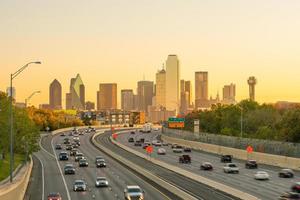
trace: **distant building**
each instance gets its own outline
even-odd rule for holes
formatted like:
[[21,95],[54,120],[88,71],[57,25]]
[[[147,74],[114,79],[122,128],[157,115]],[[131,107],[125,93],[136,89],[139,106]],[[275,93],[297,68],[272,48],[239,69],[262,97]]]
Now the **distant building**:
[[62,109],[62,89],[61,85],[57,79],[56,79],[50,84],[49,91],[49,100],[50,108],[53,109],[58,110]]
[[124,110],[129,111],[134,110],[134,94],[132,89],[125,89],[121,90],[121,109]]
[[278,109],[289,109],[300,108],[300,102],[293,102],[283,101],[279,101],[275,103],[274,107]]
[[91,111],[89,110],[95,110],[95,103],[90,101],[87,101],[85,104],[85,110]]
[[6,92],[8,97],[9,97],[13,96],[11,97],[16,100],[16,91],[15,87],[12,87],[12,95],[11,92],[11,87],[7,87]]
[[232,104],[236,103],[235,97],[236,95],[236,88],[235,84],[231,83],[230,85],[224,85],[223,90],[223,103],[226,104]]
[[177,57],[177,55],[169,55],[166,62],[166,109],[169,110],[176,110],[178,113],[180,105],[180,78],[179,61]]
[[191,101],[190,103],[191,97],[191,82],[189,81],[181,80],[180,83],[180,113],[184,114],[187,113],[187,112],[191,106]]
[[249,87],[249,98],[251,101],[255,101],[255,85],[257,84],[257,80],[254,76],[250,76],[252,77],[249,77],[248,82],[247,80]]
[[138,84],[137,92],[138,98],[138,110],[146,112],[148,107],[152,105],[152,99],[154,95],[154,85],[152,81],[139,81]]
[[166,71],[163,69],[156,73],[156,97],[155,102],[156,107],[166,107]]
[[205,108],[209,107],[208,94],[208,72],[205,72],[201,71],[199,72],[195,72],[195,108],[197,109],[201,108]]
[[98,110],[106,110],[117,109],[117,84],[115,83],[100,83],[99,87],[98,98],[97,96],[98,101],[97,102],[97,106]]
[[72,78],[71,80],[70,87],[70,92],[66,94],[66,109],[68,110],[72,109],[77,110],[84,110],[85,106],[85,87],[79,74],[77,74],[76,78]]
[[168,120],[169,116],[170,117],[176,116],[175,110],[171,111],[165,110],[151,110],[149,113],[148,120],[149,122],[156,123],[160,123]]

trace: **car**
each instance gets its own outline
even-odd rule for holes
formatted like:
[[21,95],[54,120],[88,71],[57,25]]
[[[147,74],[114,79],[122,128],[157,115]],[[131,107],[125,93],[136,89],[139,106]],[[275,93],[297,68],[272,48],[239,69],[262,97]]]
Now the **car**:
[[284,194],[280,195],[281,196],[277,199],[282,200],[300,200],[300,194],[295,192],[285,192]]
[[82,146],[81,145],[80,141],[75,141],[75,142],[78,146]]
[[294,173],[293,170],[289,169],[282,169],[278,174],[280,178],[293,178],[294,177]]
[[72,150],[74,148],[78,148],[79,147],[77,143],[73,143],[71,144]]
[[96,132],[96,130],[93,126],[91,129],[91,132]]
[[71,144],[67,144],[69,145],[66,145],[66,150],[70,151],[71,149],[72,151],[73,147]]
[[135,138],[132,137],[128,138],[128,142],[131,143],[135,142],[134,141],[134,139]]
[[132,131],[129,133],[134,134],[135,134],[135,131]]
[[140,141],[142,143],[146,142],[145,141],[145,139],[144,138],[140,138],[139,142]]
[[53,192],[51,193],[49,193],[47,197],[47,200],[62,200],[62,198],[60,194],[61,193]]
[[296,183],[292,185],[291,190],[293,192],[295,192],[300,193],[300,182],[296,182]]
[[80,130],[79,135],[84,135],[84,133],[85,132],[81,131]]
[[56,144],[55,147],[56,150],[61,150],[62,149],[62,145],[60,144]]
[[78,136],[74,136],[73,139],[74,142],[80,141],[79,137]]
[[166,150],[163,148],[158,148],[157,150],[157,154],[160,155],[165,155],[166,154]]
[[60,152],[59,155],[59,160],[62,161],[67,161],[69,159],[68,154],[67,152]]
[[77,153],[75,156],[75,161],[77,162],[85,157],[84,156],[82,153]]
[[88,163],[86,159],[84,158],[83,158],[79,160],[79,167],[88,167],[89,164]]
[[158,141],[153,145],[157,147],[163,146],[161,145],[163,144],[159,141]]
[[75,174],[75,166],[74,168],[73,164],[66,164],[64,168],[64,173],[65,175],[70,174]]
[[70,139],[69,138],[65,138],[64,140],[64,144],[70,144]]
[[95,161],[95,163],[99,160],[105,159],[101,156],[96,156]]
[[179,145],[175,143],[171,145],[171,147],[172,149],[177,147]]
[[177,146],[173,148],[173,152],[176,153],[182,153],[183,151],[183,150],[182,146],[177,145]]
[[78,150],[74,149],[73,148],[70,152],[70,156],[75,156],[78,152]]
[[168,146],[169,144],[165,142],[162,142],[162,146]]
[[137,140],[134,144],[134,146],[142,146],[142,142],[138,141]]
[[64,132],[59,135],[63,137],[66,136]]
[[183,150],[185,152],[191,152],[193,150],[189,147],[184,147]]
[[188,155],[182,155],[180,156],[179,157],[179,163],[190,164],[191,162],[191,157]]
[[211,163],[209,162],[204,162],[200,165],[200,169],[203,170],[213,170],[213,167]]
[[226,163],[231,163],[232,161],[233,156],[231,155],[222,155],[221,158],[221,162]]
[[98,177],[96,178],[95,187],[108,187],[108,182],[106,178],[104,177]]
[[86,191],[87,189],[87,185],[85,181],[81,180],[75,180],[74,184],[73,185],[73,189],[75,192],[80,191]]
[[252,169],[257,169],[258,168],[258,164],[257,164],[256,160],[247,160],[245,164],[245,168]]
[[264,171],[257,171],[254,175],[254,179],[259,180],[269,180],[270,177],[268,173]]
[[224,172],[227,173],[239,173],[239,169],[236,164],[232,163],[227,163],[223,168]]
[[124,190],[124,194],[125,200],[134,200],[132,199],[140,200],[144,200],[145,192],[138,186],[126,186],[126,188]]
[[154,145],[159,141],[156,140],[152,140],[151,144]]
[[97,168],[101,168],[106,167],[106,163],[104,159],[98,159],[96,162],[96,166]]

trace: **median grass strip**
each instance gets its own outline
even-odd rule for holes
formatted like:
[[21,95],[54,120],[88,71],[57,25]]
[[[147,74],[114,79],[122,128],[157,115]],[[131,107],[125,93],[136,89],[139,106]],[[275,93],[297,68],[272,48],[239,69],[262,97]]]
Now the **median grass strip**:
[[[8,155],[6,155],[5,159],[1,160],[0,161],[0,181],[1,181],[5,179],[9,176],[10,162],[10,156]],[[24,163],[24,155],[19,154],[15,154],[14,157],[15,158],[14,161],[14,169],[15,169],[21,164],[22,164],[23,161]]]

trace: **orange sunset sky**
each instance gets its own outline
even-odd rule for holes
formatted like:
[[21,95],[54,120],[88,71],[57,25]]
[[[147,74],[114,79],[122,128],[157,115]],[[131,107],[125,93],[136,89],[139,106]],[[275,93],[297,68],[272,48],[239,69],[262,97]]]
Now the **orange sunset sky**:
[[[55,77],[61,82],[63,89],[63,105],[65,105],[65,94],[69,89],[70,79],[80,73],[86,88],[86,100],[96,101],[96,93],[101,82],[118,82],[118,90],[125,89],[136,89],[136,82],[143,79],[143,74],[147,80],[155,80],[155,74],[165,61],[168,54],[177,54],[180,60],[181,78],[192,81],[194,89],[194,72],[205,70],[209,72],[209,94],[215,96],[219,90],[221,96],[223,85],[233,82],[237,85],[237,101],[248,97],[247,77],[254,75],[258,80],[256,97],[259,102],[274,102],[280,100],[300,102],[300,0],[253,0],[249,1],[237,0],[109,0],[90,0],[86,1],[78,0],[0,0],[0,90],[5,90],[9,83],[9,74],[15,71],[28,61],[42,60],[42,65],[33,65],[22,73],[14,82],[17,92],[17,101],[22,101],[34,91],[39,90],[43,91],[31,100],[30,104],[35,105],[42,103],[48,103],[49,85]],[[120,92],[117,98],[120,104]]]

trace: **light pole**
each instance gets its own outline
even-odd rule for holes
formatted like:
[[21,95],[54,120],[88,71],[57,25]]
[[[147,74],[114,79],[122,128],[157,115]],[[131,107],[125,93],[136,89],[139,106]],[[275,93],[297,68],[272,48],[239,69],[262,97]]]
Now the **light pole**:
[[42,92],[40,91],[34,91],[30,96],[25,99],[25,109],[27,106],[27,104],[29,101],[35,94],[40,93]]
[[18,70],[14,73],[10,75],[10,121],[9,119],[10,125],[10,182],[14,181],[13,180],[13,176],[14,160],[13,143],[13,119],[12,108],[13,100],[12,95],[13,79],[15,78],[25,69],[31,64],[41,64],[40,60],[35,62],[30,62],[25,65]]

